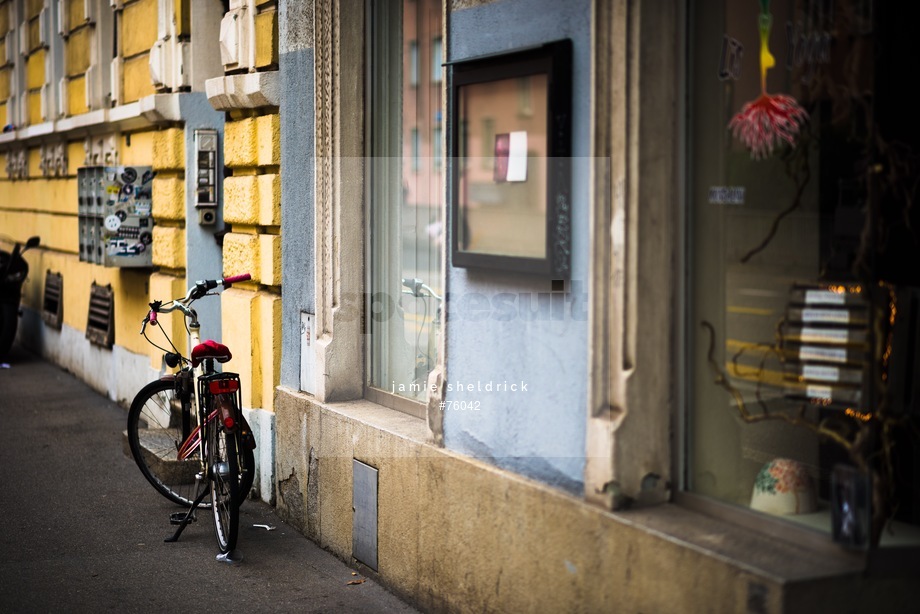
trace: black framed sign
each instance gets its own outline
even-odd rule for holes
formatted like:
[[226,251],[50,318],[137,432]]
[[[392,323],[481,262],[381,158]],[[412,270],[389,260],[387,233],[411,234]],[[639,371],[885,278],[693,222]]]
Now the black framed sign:
[[451,64],[451,131],[452,185],[450,205],[452,266],[516,271],[562,278],[569,276],[571,247],[571,41],[564,40],[505,54],[478,58]]

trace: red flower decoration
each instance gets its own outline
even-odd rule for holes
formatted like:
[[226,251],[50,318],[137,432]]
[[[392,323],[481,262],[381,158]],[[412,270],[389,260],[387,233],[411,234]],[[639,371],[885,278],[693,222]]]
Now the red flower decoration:
[[744,104],[740,112],[733,117],[728,126],[736,137],[750,149],[753,158],[760,159],[769,156],[775,147],[785,142],[794,147],[802,125],[808,118],[807,113],[793,97],[782,94],[770,95],[766,91],[767,71],[775,66],[775,59],[769,49],[769,41],[773,20],[769,8],[770,0],[760,0],[761,11],[758,20],[760,43],[759,64],[760,62],[761,94],[756,100]]
[[753,158],[760,159],[769,156],[775,148],[785,142],[794,147],[802,125],[808,118],[808,113],[789,95],[762,93],[756,100],[746,103],[739,112],[733,117],[728,126],[733,132],[734,136],[750,149]]

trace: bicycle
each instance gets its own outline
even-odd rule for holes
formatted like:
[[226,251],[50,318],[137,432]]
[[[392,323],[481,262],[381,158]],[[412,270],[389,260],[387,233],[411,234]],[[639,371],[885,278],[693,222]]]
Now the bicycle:
[[[415,344],[416,360],[414,370],[414,379],[409,389],[426,390],[428,376],[435,367],[437,352],[437,336],[440,330],[443,297],[439,296],[431,287],[418,278],[401,278],[401,285],[406,288],[402,293],[421,300],[424,308],[422,323],[417,330]],[[434,299],[435,303],[434,316],[429,320],[428,298]],[[421,335],[427,319],[428,327],[426,337],[426,346],[422,348]]]
[[[249,273],[219,280],[197,281],[184,296],[166,303],[154,300],[142,324],[141,333],[150,344],[165,352],[164,360],[168,366],[179,370],[147,385],[138,392],[128,412],[127,433],[131,453],[141,472],[160,494],[172,501],[189,508],[187,512],[170,514],[170,522],[178,527],[174,535],[164,541],[175,542],[189,523],[196,520],[195,512],[199,507],[213,510],[215,533],[221,556],[228,560],[237,543],[240,507],[253,484],[255,439],[241,411],[240,380],[238,374],[218,372],[214,364],[230,361],[231,351],[224,345],[209,339],[201,343],[198,315],[191,305],[199,298],[218,295],[212,291],[220,285],[227,289],[234,283],[250,279]],[[187,358],[179,352],[163,327],[159,327],[173,351],[160,346],[147,336],[147,325],[158,326],[158,314],[181,311],[188,334],[190,354]]]

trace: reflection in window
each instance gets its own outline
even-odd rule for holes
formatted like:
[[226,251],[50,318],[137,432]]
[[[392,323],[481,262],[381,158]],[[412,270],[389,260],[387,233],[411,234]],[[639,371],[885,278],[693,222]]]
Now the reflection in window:
[[[457,113],[461,124],[480,127],[480,131],[464,131],[459,143],[458,206],[462,208],[463,222],[457,234],[462,251],[528,258],[542,258],[546,256],[546,183],[548,147],[546,112],[548,81],[546,73],[525,78],[535,91],[539,107],[526,116],[520,115],[520,79],[509,79],[464,85],[460,90]],[[465,160],[465,152],[476,152],[479,162]]]
[[[419,69],[418,41],[437,41],[440,55],[441,0],[380,0],[370,3],[370,47],[368,55],[370,84],[368,173],[370,186],[368,263],[370,292],[367,316],[370,328],[368,387],[422,402],[427,398],[427,377],[437,361],[437,342],[441,319],[440,252],[443,233],[442,221],[441,129],[438,123],[442,101],[440,87],[429,87],[435,80],[435,70]],[[440,60],[436,72],[440,80]]]
[[417,86],[419,78],[419,56],[418,41],[412,40],[409,44],[409,70],[410,74],[409,81],[411,86]]
[[434,169],[441,169],[442,165],[442,129],[440,126],[433,129],[433,141],[432,146],[433,150],[432,161]]
[[442,79],[441,75],[443,69],[442,65],[443,61],[442,56],[442,38],[439,36],[432,40],[432,60],[431,75],[432,83],[440,83]]
[[518,80],[518,114],[526,118],[533,115],[531,87],[531,77],[523,77]]
[[[481,119],[482,127],[482,139],[479,144],[480,148],[480,160],[481,168],[486,169],[491,169],[493,165],[495,137],[495,120],[491,117],[484,117]],[[467,140],[462,141],[464,148],[468,145]],[[467,123],[470,119],[464,119]]]
[[[915,238],[904,235],[902,222],[891,222],[885,245],[874,243],[866,230],[868,219],[885,226],[884,214],[873,218],[867,164],[880,155],[876,145],[888,129],[905,141],[906,159],[917,154],[917,137],[905,131],[913,112],[903,97],[883,98],[873,91],[900,85],[891,82],[898,71],[864,60],[863,50],[880,48],[877,58],[893,59],[878,36],[879,23],[866,28],[864,1],[741,3],[713,0],[699,2],[691,19],[691,49],[689,185],[692,280],[690,285],[690,381],[688,486],[694,492],[829,532],[841,523],[839,512],[867,500],[845,448],[793,422],[800,419],[835,429],[849,438],[881,415],[878,398],[872,396],[870,364],[879,363],[870,341],[870,289],[880,282],[918,286],[917,271],[904,265],[920,258]],[[890,456],[902,494],[917,478],[916,439]],[[900,497],[895,519],[901,540],[919,535],[920,505]],[[877,192],[896,217],[908,214],[894,194],[906,186],[881,183]],[[889,376],[897,373],[898,347],[884,355]],[[902,289],[875,304],[895,321],[889,308]],[[763,44],[776,60],[771,67],[760,65]],[[864,493],[842,504],[835,492]],[[740,419],[745,411],[757,417],[753,423]],[[859,509],[845,521],[866,517]]]

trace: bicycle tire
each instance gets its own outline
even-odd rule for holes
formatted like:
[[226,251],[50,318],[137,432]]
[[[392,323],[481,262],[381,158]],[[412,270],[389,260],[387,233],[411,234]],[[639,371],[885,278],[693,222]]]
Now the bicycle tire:
[[224,432],[215,422],[208,429],[208,443],[206,447],[207,465],[209,469],[209,478],[215,534],[221,554],[231,552],[236,546],[238,535],[240,498],[239,494],[242,478],[240,471],[238,436],[235,432]]
[[[198,494],[196,475],[201,471],[197,451],[185,460],[179,460],[178,451],[184,440],[179,415],[181,403],[177,395],[174,380],[159,380],[150,383],[140,390],[133,401],[128,414],[127,433],[130,450],[135,461],[144,476],[159,493],[174,503],[185,506],[190,506]],[[201,507],[209,507],[209,501],[205,500]]]

